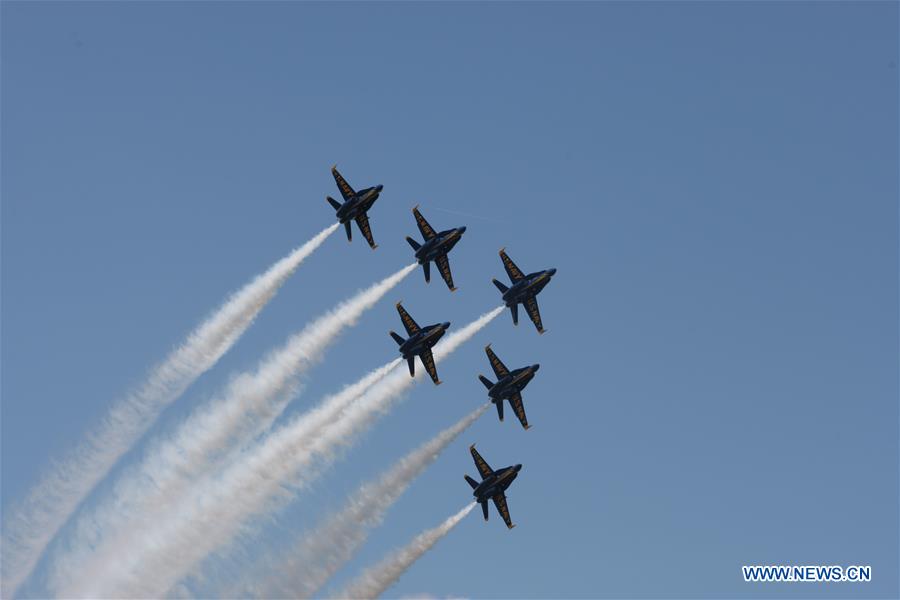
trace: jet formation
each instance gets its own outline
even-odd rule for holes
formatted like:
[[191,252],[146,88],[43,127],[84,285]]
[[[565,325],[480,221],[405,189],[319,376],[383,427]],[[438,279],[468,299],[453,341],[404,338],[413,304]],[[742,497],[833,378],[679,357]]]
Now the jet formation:
[[[540,334],[545,333],[536,297],[548,284],[556,273],[555,267],[525,275],[506,253],[504,248],[498,252],[510,282],[509,286],[495,279],[491,281],[500,290],[504,304],[510,309],[514,325],[518,325],[518,306],[522,304]],[[413,250],[417,263],[422,266],[426,283],[431,283],[431,263],[435,264],[450,292],[456,291],[450,267],[448,255],[466,232],[466,227],[462,226],[437,232],[422,215],[417,204],[412,211],[423,242],[407,236],[406,240]],[[504,401],[508,402],[524,429],[530,428],[525,412],[522,392],[540,369],[539,363],[510,371],[487,344],[485,351],[497,380],[493,382],[483,375],[477,376],[487,390],[489,399],[496,407],[500,422],[504,419]],[[415,359],[417,355],[436,386],[440,384],[432,349],[450,327],[449,321],[420,327],[398,301],[396,307],[408,337],[404,338],[393,331],[388,332],[398,345],[401,356],[407,361],[410,375],[415,377]],[[352,241],[351,221],[355,221],[371,248],[376,249],[368,218],[368,212],[379,198],[384,186],[378,185],[355,191],[334,166],[331,171],[344,202],[326,196],[327,201],[335,210],[338,221],[345,226],[348,241]],[[510,517],[505,492],[523,467],[520,463],[493,471],[472,444],[470,451],[481,478],[479,482],[465,474],[476,501],[481,505],[485,520],[489,517],[487,501],[492,500],[509,530],[514,527]]]

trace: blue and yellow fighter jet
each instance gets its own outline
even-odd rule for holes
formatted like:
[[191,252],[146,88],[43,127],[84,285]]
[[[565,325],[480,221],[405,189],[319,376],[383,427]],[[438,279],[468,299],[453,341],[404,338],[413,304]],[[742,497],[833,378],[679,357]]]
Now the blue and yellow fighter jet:
[[483,375],[479,375],[480,380],[488,390],[488,394],[491,400],[496,406],[500,422],[504,420],[503,401],[508,400],[519,421],[526,430],[530,428],[524,409],[521,393],[528,384],[534,377],[541,365],[537,364],[516,369],[510,372],[503,363],[492,350],[489,343],[485,348],[489,361],[498,380],[495,384]]
[[352,241],[351,220],[355,220],[361,232],[372,249],[378,248],[373,238],[368,219],[367,212],[373,205],[378,198],[383,188],[383,184],[363,189],[356,193],[338,171],[335,164],[331,170],[333,176],[343,198],[343,204],[328,195],[326,199],[336,211],[337,218],[345,227],[348,241]]
[[440,384],[437,373],[434,359],[431,348],[436,344],[450,326],[450,322],[429,325],[423,328],[419,326],[398,302],[396,306],[409,338],[405,339],[393,331],[389,332],[391,336],[399,345],[399,350],[408,363],[410,375],[415,377],[414,356],[419,356],[426,370],[436,385]]
[[419,211],[417,205],[413,211],[418,227],[424,239],[424,243],[420,244],[412,238],[407,235],[406,240],[414,250],[416,259],[423,266],[426,283],[430,282],[430,262],[434,261],[442,277],[451,291],[455,291],[448,256],[449,251],[457,244],[466,230],[465,226],[447,230],[436,233]]
[[518,304],[523,304],[529,316],[535,325],[539,333],[544,333],[536,296],[550,281],[557,269],[553,268],[525,275],[505,253],[505,249],[501,249],[499,253],[505,269],[513,286],[508,287],[496,279],[492,280],[495,286],[501,291],[503,300],[506,306],[510,308],[514,324],[518,325]]
[[465,474],[465,478],[473,490],[473,496],[481,505],[485,521],[487,521],[489,515],[487,503],[489,499],[493,501],[498,511],[509,529],[516,527],[511,521],[506,499],[505,491],[517,476],[522,467],[521,464],[493,470],[480,455],[473,444],[470,449],[473,459],[482,479],[480,483]]

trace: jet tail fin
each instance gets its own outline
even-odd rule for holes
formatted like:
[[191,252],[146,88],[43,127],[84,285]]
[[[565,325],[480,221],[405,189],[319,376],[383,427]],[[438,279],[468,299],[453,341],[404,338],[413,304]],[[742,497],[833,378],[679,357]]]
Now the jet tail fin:
[[505,294],[508,290],[509,288],[505,285],[496,279],[492,279],[493,284],[500,290],[500,292]]
[[424,262],[423,265],[424,274],[426,283],[430,283],[430,262]]
[[509,307],[511,311],[512,318],[514,325],[518,325],[518,304],[514,304]]
[[418,251],[421,246],[417,241],[412,238],[408,236],[407,235],[406,240],[413,249],[414,251]]
[[393,331],[390,331],[389,333],[393,339],[397,342],[398,345],[402,345],[406,340],[400,336],[400,335]]
[[408,366],[410,375],[414,377],[415,375],[415,366],[414,357],[407,358],[408,362]]
[[342,204],[333,198],[327,195],[326,199],[329,203],[336,211],[340,209],[342,205]]
[[346,221],[344,224],[348,241],[352,241],[352,234],[351,225],[350,221]]
[[488,390],[490,390],[493,386],[494,385],[489,379],[482,375],[477,376],[479,379]]
[[469,476],[465,474],[465,479],[473,489],[477,488],[479,484],[473,479]]
[[482,501],[481,504],[482,509],[485,521],[488,521],[489,514],[488,510],[488,506],[486,501]]

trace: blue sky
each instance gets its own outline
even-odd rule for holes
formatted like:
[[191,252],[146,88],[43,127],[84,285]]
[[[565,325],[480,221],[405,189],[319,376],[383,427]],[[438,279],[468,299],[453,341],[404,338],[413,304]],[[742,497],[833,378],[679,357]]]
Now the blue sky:
[[[471,516],[405,575],[389,595],[508,597],[897,597],[898,585],[898,43],[896,3],[369,3],[2,3],[2,13],[2,500],[5,507],[23,496],[46,464],[59,456],[230,292],[333,220],[323,196],[337,194],[327,168],[336,162],[354,187],[386,186],[370,215],[378,250],[334,236],[300,269],[231,352],[164,415],[153,432],[163,431],[312,317],[413,259],[403,237],[416,233],[410,209],[416,203],[437,229],[469,226],[451,257],[458,293],[414,273],[332,348],[291,410],[300,410],[395,355],[387,330],[400,326],[392,302],[401,299],[420,324],[448,320],[458,327],[500,302],[490,280],[503,274],[497,251],[502,245],[525,272],[556,266],[560,271],[540,298],[546,336],[503,315],[440,367],[442,387],[420,386],[256,543],[262,548],[299,533],[371,475],[477,406],[486,396],[475,375],[490,370],[481,348],[489,342],[510,367],[540,362],[543,367],[524,397],[532,430],[487,414],[417,481],[336,584],[462,507],[470,493],[461,475],[475,472],[465,447],[475,441],[491,465],[525,464],[508,498],[516,530]],[[785,586],[744,584],[741,564],[872,564],[871,584]]]

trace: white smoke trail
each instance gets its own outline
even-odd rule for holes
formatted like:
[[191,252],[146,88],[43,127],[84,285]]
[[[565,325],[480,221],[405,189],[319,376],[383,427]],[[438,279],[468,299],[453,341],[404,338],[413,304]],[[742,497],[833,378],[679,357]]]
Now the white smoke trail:
[[[395,466],[376,480],[363,485],[352,495],[343,509],[301,540],[294,549],[286,551],[273,569],[268,582],[253,590],[256,596],[267,598],[312,597],[343,564],[350,560],[367,539],[370,530],[380,525],[387,511],[402,495],[417,476],[433,463],[444,449],[483,414],[490,405],[484,404],[398,461]],[[256,588],[248,580],[248,588]]]
[[405,547],[394,552],[383,560],[364,572],[360,576],[345,587],[343,591],[334,597],[349,599],[372,599],[378,597],[394,584],[411,565],[428,551],[441,539],[445,536],[476,506],[474,501],[436,527],[425,531],[417,536]]
[[179,426],[173,434],[155,442],[146,454],[142,463],[124,475],[117,483],[110,498],[89,514],[79,519],[74,540],[56,557],[50,577],[50,588],[55,589],[65,588],[72,579],[83,577],[85,562],[93,559],[100,544],[128,544],[132,536],[131,522],[135,519],[150,521],[176,504],[184,492],[198,477],[220,465],[228,454],[270,427],[296,393],[300,375],[321,358],[323,352],[345,328],[355,323],[366,309],[370,308],[418,266],[413,262],[334,308],[289,338],[286,344],[263,359],[255,372],[242,374],[231,381],[223,395],[198,409]]
[[[116,564],[117,559],[129,550],[142,534],[152,536],[158,522],[164,522],[163,519],[145,519],[137,526],[132,527],[130,540],[125,537],[103,547],[94,550],[91,563],[83,566],[78,578],[69,583],[62,577],[55,577],[52,583],[56,586],[56,595],[60,597],[98,597],[101,593],[85,591],[91,586],[99,585],[107,569]],[[294,419],[290,424],[273,433],[274,436],[290,427],[291,433],[299,438],[304,438],[325,425],[346,406],[383,378],[401,363],[402,359],[398,358],[374,370],[355,383],[347,386],[338,393],[329,397],[317,407]],[[204,487],[215,491],[223,479],[223,474],[209,474],[198,481],[198,487]],[[246,455],[258,454],[259,445],[253,449],[242,449],[236,456],[226,473],[235,471]],[[250,479],[255,474],[249,469],[240,474]],[[280,490],[269,490],[276,495]],[[141,565],[135,565],[134,569],[139,569]],[[281,482],[272,482],[277,486]],[[162,596],[161,592],[155,596]]]
[[[357,398],[344,391],[273,432],[259,444],[245,452],[222,473],[199,480],[173,512],[133,530],[128,545],[117,546],[111,553],[98,552],[90,573],[70,588],[61,592],[63,596],[112,597],[161,597],[210,553],[232,542],[246,527],[249,519],[273,513],[295,497],[298,491],[336,458],[338,450],[349,445],[374,422],[379,413],[386,413],[392,402],[416,382],[428,378],[422,370],[412,379],[403,370],[395,369]],[[439,361],[451,353],[502,312],[503,307],[497,307],[449,336],[434,348],[435,361]],[[359,391],[361,385],[349,386]]]
[[4,526],[0,596],[10,597],[30,574],[49,543],[83,500],[119,459],[147,430],[164,408],[181,395],[194,380],[214,365],[250,325],[261,310],[302,262],[338,228],[339,223],[330,226],[277,262],[265,272],[234,294],[159,365],[153,370],[141,386],[113,406],[99,424],[67,457],[50,468],[18,507],[9,514]]

